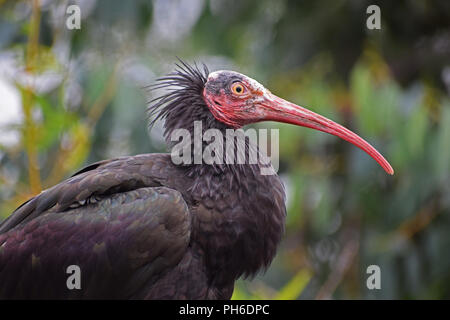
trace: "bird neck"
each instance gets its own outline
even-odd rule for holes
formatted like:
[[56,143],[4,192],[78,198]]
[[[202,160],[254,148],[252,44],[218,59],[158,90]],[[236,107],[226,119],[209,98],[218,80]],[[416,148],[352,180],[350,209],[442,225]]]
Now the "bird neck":
[[284,229],[286,212],[284,187],[278,175],[261,175],[262,164],[255,164],[193,165],[183,167],[184,174],[191,180],[188,192],[194,205],[193,214],[193,227],[192,241],[204,250],[206,262],[211,277],[217,286],[227,286],[241,276],[252,276],[262,269],[267,268],[275,255],[277,246],[281,239]]

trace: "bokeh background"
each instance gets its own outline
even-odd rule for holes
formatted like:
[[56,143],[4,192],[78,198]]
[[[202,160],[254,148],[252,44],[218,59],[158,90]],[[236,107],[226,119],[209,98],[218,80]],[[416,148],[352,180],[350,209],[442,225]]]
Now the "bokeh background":
[[[131,154],[166,151],[159,125],[148,133],[145,107],[154,94],[144,88],[172,69],[177,55],[189,62],[205,62],[211,70],[234,69],[257,79],[277,95],[318,112],[350,128],[371,142],[393,164],[395,175],[389,176],[365,153],[338,138],[304,128],[270,123],[257,125],[266,128],[280,128],[280,172],[288,191],[288,213],[286,233],[276,258],[267,272],[252,279],[240,280],[235,288],[234,299],[449,299],[450,293],[450,1],[359,1],[177,0],[133,1],[111,0],[55,1],[48,0],[0,1],[0,220],[5,218],[23,201],[67,177],[82,166],[101,159]],[[68,30],[66,9],[69,4],[79,4],[81,11],[81,30]],[[375,3],[381,8],[381,30],[368,30],[366,7]],[[378,265],[381,269],[381,290],[369,290],[366,286],[368,265]]]

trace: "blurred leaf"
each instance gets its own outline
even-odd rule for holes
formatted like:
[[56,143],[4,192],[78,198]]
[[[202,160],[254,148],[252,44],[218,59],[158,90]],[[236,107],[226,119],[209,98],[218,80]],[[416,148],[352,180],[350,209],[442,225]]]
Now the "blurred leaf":
[[290,191],[289,200],[290,198],[290,205],[288,209],[289,214],[288,214],[286,223],[288,228],[300,228],[303,222],[302,220],[303,216],[303,208],[305,189],[306,185],[303,176],[299,173],[293,173],[293,176],[289,178],[290,182],[291,189],[286,191]]
[[438,132],[437,141],[437,149],[434,153],[438,155],[433,158],[435,170],[438,177],[447,180],[450,173],[450,101],[446,100],[442,105],[441,124]]
[[279,292],[274,299],[279,300],[290,300],[297,299],[303,291],[306,286],[310,280],[312,276],[310,272],[306,269],[302,269],[282,288],[281,288]]
[[89,128],[85,125],[81,123],[77,123],[72,127],[70,134],[70,147],[71,156],[67,159],[65,159],[64,166],[66,169],[66,171],[72,170],[79,167],[87,157],[90,149],[90,132]]
[[240,287],[241,286],[236,285],[234,289],[233,294],[231,298],[231,300],[248,300],[250,299],[249,295],[246,294]]
[[39,95],[35,95],[35,99],[43,114],[43,123],[41,124],[42,128],[39,132],[40,132],[38,143],[38,147],[40,150],[44,150],[48,148],[52,145],[59,139],[60,139],[63,132],[66,129],[75,121],[75,117],[73,116],[66,110],[60,107],[53,107],[50,103],[45,96]]
[[417,107],[410,117],[407,123],[406,128],[406,138],[409,151],[409,155],[410,159],[423,154],[425,138],[427,133],[428,125],[428,119],[427,114],[425,108]]

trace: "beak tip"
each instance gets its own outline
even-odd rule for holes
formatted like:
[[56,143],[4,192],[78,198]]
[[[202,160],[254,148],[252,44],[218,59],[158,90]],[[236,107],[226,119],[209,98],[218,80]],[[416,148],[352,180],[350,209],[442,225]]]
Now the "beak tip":
[[394,175],[394,170],[390,165],[386,170],[386,172],[390,175]]

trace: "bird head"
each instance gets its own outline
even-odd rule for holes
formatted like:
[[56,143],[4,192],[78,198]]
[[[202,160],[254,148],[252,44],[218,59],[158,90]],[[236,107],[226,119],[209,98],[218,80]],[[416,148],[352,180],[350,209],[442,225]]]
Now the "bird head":
[[262,85],[255,80],[242,74],[231,71],[222,70],[210,73],[204,86],[203,93],[203,98],[210,111],[217,120],[234,128],[239,128],[247,124],[265,121],[273,121],[287,123],[299,126],[307,127],[337,136],[349,142],[363,150],[379,163],[388,174],[393,174],[394,170],[384,157],[373,147],[363,139],[353,132],[327,118],[298,105],[292,103],[274,95]]

